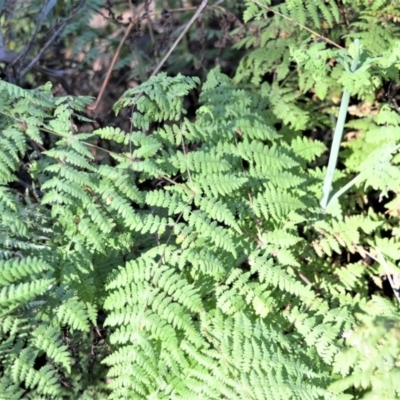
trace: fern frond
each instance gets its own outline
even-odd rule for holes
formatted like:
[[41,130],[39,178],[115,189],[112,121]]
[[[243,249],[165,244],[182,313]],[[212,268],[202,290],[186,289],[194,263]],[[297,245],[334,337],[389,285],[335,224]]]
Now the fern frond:
[[54,361],[54,362],[63,366],[67,372],[71,373],[71,358],[66,345],[64,345],[60,339],[60,335],[57,329],[50,327],[41,326],[34,330],[33,335],[33,344],[37,349],[45,352],[47,356]]
[[90,323],[95,323],[96,315],[96,311],[93,305],[83,303],[76,298],[71,298],[59,306],[56,311],[57,318],[60,325],[67,325],[75,330],[86,331],[90,330]]

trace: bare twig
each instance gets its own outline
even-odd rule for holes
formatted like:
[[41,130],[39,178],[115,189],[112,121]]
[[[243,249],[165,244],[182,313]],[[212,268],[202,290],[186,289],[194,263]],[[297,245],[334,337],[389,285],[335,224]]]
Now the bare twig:
[[77,6],[70,14],[60,25],[55,31],[49,40],[44,45],[39,52],[23,70],[19,76],[20,79],[24,77],[34,66],[42,56],[47,49],[59,36],[62,32],[69,21],[77,15],[82,8],[86,0],[81,0]]
[[124,35],[120,42],[108,69],[107,74],[103,82],[102,86],[95,102],[88,106],[87,109],[89,112],[89,114],[95,115],[98,107],[101,102],[103,97],[115,65],[119,57],[122,48],[130,33],[133,28],[137,23],[139,21],[142,10],[138,11],[136,18],[133,18],[134,15],[132,3],[130,3],[132,15],[132,19],[129,24],[125,31]]
[[16,58],[11,65],[12,66],[16,64],[16,63],[20,61],[24,63],[26,55],[28,54],[33,44],[44,18],[45,18],[45,14],[50,0],[47,0],[43,6],[39,16],[37,19],[36,25],[30,39],[28,43],[25,47]]
[[151,77],[155,76],[160,70],[166,61],[177,46],[181,40],[188,30],[199,16],[208,3],[208,0],[203,0],[199,7],[190,20],[185,26],[184,28],[167,53],[166,54],[154,70],[151,75]]
[[136,20],[130,22],[121,41],[120,42],[108,69],[107,74],[104,80],[96,101],[92,104],[88,106],[88,110],[89,110],[95,113],[103,97],[112,73],[115,65],[118,59],[121,49],[133,27],[134,27],[137,22],[137,18]]

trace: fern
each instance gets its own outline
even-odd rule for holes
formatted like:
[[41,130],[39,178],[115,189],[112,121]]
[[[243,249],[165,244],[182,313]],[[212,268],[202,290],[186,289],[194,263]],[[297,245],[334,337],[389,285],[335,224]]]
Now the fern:
[[[49,85],[29,91],[1,81],[0,186],[0,394],[9,398],[82,398],[327,399],[357,398],[382,392],[388,398],[398,397],[397,370],[397,307],[377,295],[370,300],[368,281],[382,282],[382,260],[372,264],[373,249],[379,249],[391,275],[397,273],[400,256],[396,211],[386,216],[364,203],[375,194],[394,196],[385,206],[396,207],[398,200],[398,115],[387,106],[368,116],[358,117],[359,105],[347,127],[357,131],[354,141],[348,141],[342,154],[343,166],[336,174],[333,185],[346,196],[337,196],[328,214],[322,214],[319,205],[324,173],[325,144],[307,133],[327,129],[336,111],[335,96],[347,89],[365,105],[386,79],[398,73],[397,45],[388,39],[384,48],[364,51],[359,70],[346,71],[352,50],[332,49],[325,43],[315,42],[298,24],[329,30],[333,37],[343,34],[337,26],[342,17],[334,1],[312,3],[292,0],[280,5],[274,17],[266,21],[267,2],[246,2],[245,20],[261,31],[258,38],[250,34],[236,47],[256,48],[244,57],[233,80],[216,68],[209,72],[206,80],[162,73],[127,91],[113,107],[117,113],[129,107],[133,131],[128,133],[117,127],[103,127],[88,133],[75,131],[70,119],[88,120],[83,113],[91,99],[70,97],[53,98]],[[185,98],[194,88],[200,91],[200,104],[193,115],[186,115]],[[22,161],[31,179],[22,193],[16,186]],[[354,7],[354,14],[365,12],[376,16],[378,9],[360,1]],[[269,71],[276,76],[268,82],[263,81]],[[292,61],[297,63],[299,72],[294,71]]]
[[[399,387],[397,379],[398,373],[396,362],[399,351],[396,337],[398,329],[398,314],[393,305],[381,298],[373,298],[365,307],[359,315],[359,325],[353,330],[349,332],[346,339],[349,347],[347,351],[337,356],[335,360],[334,371],[342,375],[342,379],[331,386],[334,391],[340,391],[352,385],[365,389],[369,389],[369,396],[384,396],[388,398],[396,398],[399,394]],[[381,377],[384,373],[384,382]]]

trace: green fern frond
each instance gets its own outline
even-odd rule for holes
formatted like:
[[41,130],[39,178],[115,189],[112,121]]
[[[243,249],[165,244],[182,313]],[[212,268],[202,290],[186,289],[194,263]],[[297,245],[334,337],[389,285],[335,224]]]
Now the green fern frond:
[[21,259],[0,260],[0,285],[7,285],[18,282],[25,278],[30,277],[30,278],[34,275],[41,275],[43,276],[45,272],[50,272],[53,268],[45,261],[39,259],[35,257],[29,257]]
[[58,381],[57,372],[51,365],[47,365],[36,371],[33,366],[37,353],[29,349],[24,349],[15,359],[12,366],[12,376],[15,383],[19,383],[24,382],[28,388],[36,388],[41,392],[48,395],[54,395],[61,392],[61,386]]
[[72,330],[89,331],[91,323],[95,323],[96,315],[97,313],[93,305],[81,302],[76,298],[72,298],[65,301],[57,308],[56,313],[58,321],[60,325],[68,325]]
[[50,327],[41,326],[34,330],[33,335],[33,344],[37,349],[45,352],[47,356],[54,361],[54,362],[63,366],[67,372],[71,373],[71,358],[66,345],[64,345],[60,339],[60,335],[58,330],[54,328]]

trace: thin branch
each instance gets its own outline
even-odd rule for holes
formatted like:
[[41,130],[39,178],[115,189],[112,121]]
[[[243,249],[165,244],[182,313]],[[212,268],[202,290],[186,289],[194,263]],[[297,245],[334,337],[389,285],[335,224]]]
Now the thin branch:
[[[97,98],[95,102],[87,107],[88,111],[95,114],[98,107],[102,100],[113,71],[115,65],[119,57],[122,48],[130,33],[133,28],[137,23],[139,21],[142,10],[140,10],[137,14],[136,18],[132,19],[129,24],[125,31],[124,35],[120,42],[108,69],[107,74],[104,80],[101,88]],[[132,3],[130,2],[131,7],[132,17],[134,16]]]
[[103,97],[115,65],[118,59],[121,50],[123,45],[128,37],[132,29],[135,25],[137,23],[137,19],[130,22],[121,41],[120,42],[110,65],[108,69],[107,74],[104,80],[96,101],[91,105],[88,106],[88,110],[95,112],[97,109]]
[[152,73],[150,77],[152,77],[156,75],[160,70],[171,54],[177,46],[181,40],[188,30],[199,16],[208,3],[208,0],[203,0],[199,7],[190,20],[185,26],[184,28],[167,53]]
[[69,21],[77,15],[83,6],[86,0],[81,0],[77,7],[73,10],[70,14],[60,25],[56,30],[51,37],[45,44],[39,52],[31,61],[20,74],[19,79],[23,78],[34,66],[42,56],[47,49],[59,36],[62,32]]
[[267,6],[263,4],[256,0],[251,0],[252,2],[256,4],[260,7],[265,9],[289,21],[316,36],[317,36],[326,42],[339,49],[344,50],[346,49],[344,48],[335,42],[324,36],[316,32],[302,24],[283,14],[273,8]]
[[19,54],[12,63],[11,66],[16,65],[16,63],[20,61],[24,63],[26,55],[28,54],[31,49],[31,48],[42,23],[44,18],[45,18],[45,13],[50,0],[47,0],[43,6],[39,16],[37,20],[36,24],[30,39],[28,43],[25,47]]

